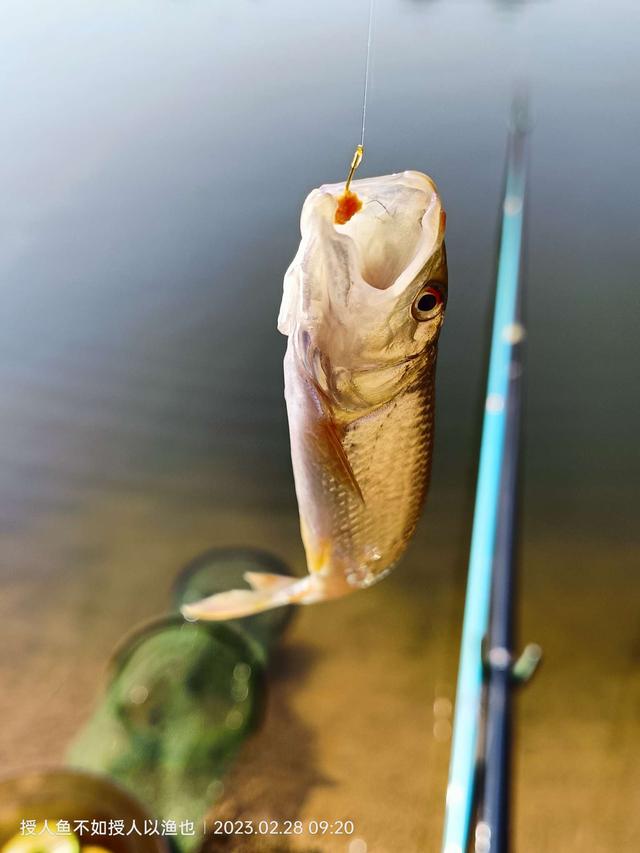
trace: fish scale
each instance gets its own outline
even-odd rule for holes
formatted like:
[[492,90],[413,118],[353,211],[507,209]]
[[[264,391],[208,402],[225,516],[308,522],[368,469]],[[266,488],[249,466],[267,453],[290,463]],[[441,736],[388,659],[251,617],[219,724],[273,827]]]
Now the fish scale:
[[[366,421],[353,421],[345,437],[345,449],[364,496],[364,503],[350,499],[346,525],[339,514],[339,530],[344,531],[345,540],[339,549],[352,555],[353,579],[357,585],[368,585],[388,572],[397,560],[414,532],[428,484],[432,456],[433,418],[433,367],[428,365],[422,386],[408,390],[381,411],[367,416]],[[379,557],[371,560],[366,559],[367,550],[375,552]],[[336,533],[336,539],[342,543],[340,534]],[[364,555],[364,561],[357,555]]]

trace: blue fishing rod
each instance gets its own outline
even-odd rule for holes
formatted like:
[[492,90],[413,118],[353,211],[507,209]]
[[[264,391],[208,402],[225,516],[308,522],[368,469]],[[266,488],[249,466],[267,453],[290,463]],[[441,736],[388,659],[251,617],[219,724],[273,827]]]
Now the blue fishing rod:
[[527,120],[521,103],[514,104],[508,143],[506,175],[502,212],[493,323],[461,646],[442,853],[467,853],[475,820],[474,853],[504,853],[509,849],[512,697],[514,685],[530,677],[540,657],[540,648],[530,644],[514,664],[513,645],[513,619],[518,519],[518,495],[523,373],[522,354],[524,335],[522,319],[522,254],[525,204]]

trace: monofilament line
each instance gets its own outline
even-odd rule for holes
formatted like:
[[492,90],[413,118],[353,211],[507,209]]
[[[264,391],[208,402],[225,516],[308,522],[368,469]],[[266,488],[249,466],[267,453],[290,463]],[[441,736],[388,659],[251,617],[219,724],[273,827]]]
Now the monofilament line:
[[375,0],[370,0],[366,56],[364,82],[362,112],[362,117],[361,138],[360,144],[363,149],[364,147],[367,102],[370,72],[370,66],[373,36],[373,28]]

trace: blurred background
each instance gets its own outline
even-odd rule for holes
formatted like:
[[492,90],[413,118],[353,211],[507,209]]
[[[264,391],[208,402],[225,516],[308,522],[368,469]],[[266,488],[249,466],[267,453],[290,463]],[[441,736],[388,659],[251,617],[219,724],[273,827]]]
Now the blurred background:
[[[303,4],[289,0],[132,0],[128,3],[12,0],[3,3],[0,54],[4,96],[0,137],[0,316],[1,731],[0,759],[5,770],[58,761],[93,707],[113,645],[137,622],[166,610],[171,580],[183,564],[209,546],[241,544],[268,548],[304,571],[289,453],[281,364],[286,341],[275,330],[283,273],[297,248],[299,207],[311,187],[343,178],[359,135],[368,2]],[[281,818],[351,819],[368,851],[436,851],[441,831],[489,326],[508,109],[515,86],[528,84],[533,115],[528,234],[528,375],[520,637],[544,646],[545,666],[519,699],[515,817],[517,850],[633,851],[640,845],[640,658],[637,490],[639,480],[638,323],[640,10],[634,2],[377,0],[365,158],[359,176],[418,168],[435,177],[447,208],[450,297],[440,348],[435,468],[426,513],[406,559],[390,578],[364,594],[300,612],[274,668],[264,726],[247,744],[224,787],[242,815],[262,811]],[[323,841],[323,850],[347,850],[346,840]]]

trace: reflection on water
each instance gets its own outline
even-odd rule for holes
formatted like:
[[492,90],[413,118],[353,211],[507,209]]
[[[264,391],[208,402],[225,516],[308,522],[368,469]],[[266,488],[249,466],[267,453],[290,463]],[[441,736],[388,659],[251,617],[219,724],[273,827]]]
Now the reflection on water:
[[[40,706],[61,689],[87,705],[93,671],[120,630],[163,603],[159,583],[202,547],[246,538],[300,560],[282,391],[281,363],[284,341],[274,329],[283,274],[297,244],[299,205],[312,185],[341,179],[358,137],[367,4],[227,3],[140,1],[123,6],[67,0],[54,6],[14,0],[5,5],[0,51],[5,81],[0,167],[5,205],[0,216],[2,421],[0,506],[7,587],[5,625],[21,669],[6,673],[13,698],[38,695]],[[430,505],[417,545],[401,570],[365,600],[409,614],[416,577],[430,591],[415,620],[433,626],[431,640],[409,630],[384,660],[397,671],[395,690],[380,688],[408,729],[406,751],[433,726],[434,679],[453,681],[502,170],[507,106],[515,83],[528,80],[535,114],[529,230],[529,368],[523,597],[526,629],[547,648],[547,668],[524,700],[521,799],[548,807],[565,840],[563,849],[598,849],[622,810],[593,783],[590,793],[607,807],[584,816],[585,828],[562,823],[552,754],[585,752],[583,769],[606,780],[607,790],[639,783],[631,768],[609,755],[638,742],[630,717],[635,574],[622,572],[633,556],[632,489],[638,478],[636,377],[637,241],[637,37],[640,14],[635,4],[417,2],[378,0],[364,175],[417,167],[436,177],[447,207],[451,288],[440,358],[436,461]],[[320,615],[304,614],[298,637],[313,636],[334,662],[318,665],[301,694],[306,725],[317,732],[328,775],[340,777],[347,753],[365,778],[371,767],[323,729],[335,715],[347,720],[353,709],[335,702],[325,717],[317,708],[348,673],[362,618],[379,619],[379,611],[355,601],[333,611],[350,654],[336,656]],[[6,761],[61,754],[63,736],[27,745],[30,721],[7,705]],[[422,798],[405,791],[405,826],[430,803],[436,833],[448,750],[445,743],[434,760],[432,775],[416,784]],[[424,718],[404,707],[402,667],[425,682]],[[387,676],[373,635],[374,660],[359,656],[361,696]],[[72,680],[64,663],[86,634],[85,687]],[[582,696],[570,729],[554,692]],[[50,634],[41,645],[25,614],[37,612]],[[345,780],[337,795],[347,806],[356,793]],[[75,720],[61,697],[57,720]],[[372,745],[382,729],[373,725],[361,740]],[[393,769],[378,768],[393,787]]]

